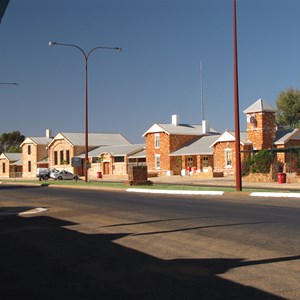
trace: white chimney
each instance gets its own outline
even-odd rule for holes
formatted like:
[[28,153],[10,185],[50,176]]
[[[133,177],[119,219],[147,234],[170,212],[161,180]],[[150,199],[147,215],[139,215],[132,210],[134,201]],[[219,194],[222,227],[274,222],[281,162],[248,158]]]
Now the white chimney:
[[177,126],[179,125],[179,115],[172,115],[172,125]]
[[210,128],[209,123],[207,120],[202,120],[202,133],[205,134],[210,132]]
[[46,136],[47,138],[51,138],[52,133],[51,135],[51,129],[46,129]]

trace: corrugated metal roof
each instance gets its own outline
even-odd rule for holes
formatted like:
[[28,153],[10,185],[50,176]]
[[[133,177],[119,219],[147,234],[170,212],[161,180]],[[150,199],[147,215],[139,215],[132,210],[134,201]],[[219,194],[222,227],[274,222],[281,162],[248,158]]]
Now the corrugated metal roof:
[[[210,145],[211,147],[215,145],[216,143],[220,142],[235,141],[235,132],[226,130],[223,134],[218,137],[218,139],[217,139]],[[243,131],[240,131],[240,143],[244,145],[247,144],[252,144],[248,139],[248,137],[247,132]]]
[[36,144],[41,145],[47,145],[53,140],[52,138],[42,137],[30,137]]
[[170,156],[192,155],[200,155],[198,154],[207,155],[212,155],[213,153],[213,149],[209,146],[216,140],[221,136],[219,135],[215,135],[211,136],[205,136],[190,144],[183,147],[178,150],[171,153]]
[[4,152],[6,153],[2,153],[1,156],[3,159],[4,157],[11,162],[18,161],[18,160],[22,160],[22,153],[10,153]]
[[11,164],[17,166],[22,166],[23,162],[22,163],[22,159],[15,161]]
[[296,129],[292,130],[281,130],[276,132],[276,140],[275,144],[277,145],[280,144],[284,144],[290,140],[290,139],[295,140],[300,140],[300,131],[299,129]]
[[25,144],[32,142],[36,144],[37,145],[47,145],[53,140],[52,138],[42,137],[27,137],[21,144],[20,146],[22,147]]
[[141,151],[136,153],[132,155],[129,155],[128,158],[146,158],[146,151],[144,150]]
[[168,124],[155,123],[150,129],[146,131],[143,135],[144,136],[149,133],[158,132],[165,132],[169,134],[178,135],[194,135],[199,136],[212,134],[216,134],[218,133],[215,129],[211,128],[209,132],[205,134],[203,132],[202,125],[179,124],[178,125]]
[[[131,145],[131,143],[124,137],[120,134],[95,133],[89,133],[88,136],[88,143],[89,147],[95,147],[105,145]],[[67,140],[74,146],[84,146],[85,144],[85,134],[83,133],[59,133],[54,139],[54,140],[58,139],[57,137],[58,135],[62,136]]]
[[261,98],[256,101],[256,102],[251,105],[246,109],[243,111],[246,115],[248,113],[263,112],[276,112],[277,110],[275,109],[270,105],[262,99]]
[[[145,148],[145,144],[132,144],[130,145],[119,145],[105,146],[101,146],[89,152],[88,155],[90,157],[98,157],[103,153],[109,153],[113,156],[121,156],[130,155],[138,151],[143,151]],[[84,155],[83,153],[80,157],[81,157],[85,156]]]

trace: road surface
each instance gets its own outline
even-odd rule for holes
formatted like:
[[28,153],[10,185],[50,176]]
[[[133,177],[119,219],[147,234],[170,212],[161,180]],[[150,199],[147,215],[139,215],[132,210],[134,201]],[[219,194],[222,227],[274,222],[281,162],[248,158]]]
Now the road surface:
[[[33,299],[300,299],[300,223],[299,219],[300,199],[285,199],[257,198],[242,196],[179,196],[134,194],[123,192],[91,190],[81,190],[47,187],[29,187],[1,185],[0,190],[0,206],[1,262],[0,267],[2,299],[20,299],[26,297]],[[28,212],[37,207],[46,208],[46,212],[16,214],[22,212]]]

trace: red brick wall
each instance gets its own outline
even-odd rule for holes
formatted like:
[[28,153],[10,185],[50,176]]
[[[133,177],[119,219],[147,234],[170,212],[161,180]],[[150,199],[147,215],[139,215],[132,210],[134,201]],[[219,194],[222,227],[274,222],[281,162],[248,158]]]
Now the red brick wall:
[[[230,141],[232,142],[221,142],[217,143],[214,147],[214,171],[219,172],[223,172],[226,174],[234,174],[235,172],[236,167],[235,148],[235,141]],[[232,153],[232,167],[229,167],[225,166],[225,149],[231,149]],[[249,153],[247,152],[242,152],[246,150],[251,150],[251,145],[242,145],[240,146],[241,156],[241,161],[243,161]]]
[[[177,170],[178,162],[176,157],[170,157],[169,154],[174,151],[177,150],[187,143],[195,140],[199,138],[199,136],[170,135],[164,132],[160,132],[160,148],[155,149],[154,143],[154,139],[155,133],[148,133],[146,136],[146,159],[147,163],[148,171],[155,171],[161,173],[159,174],[164,174],[169,171]],[[155,167],[155,154],[160,155],[160,168],[158,171]]]

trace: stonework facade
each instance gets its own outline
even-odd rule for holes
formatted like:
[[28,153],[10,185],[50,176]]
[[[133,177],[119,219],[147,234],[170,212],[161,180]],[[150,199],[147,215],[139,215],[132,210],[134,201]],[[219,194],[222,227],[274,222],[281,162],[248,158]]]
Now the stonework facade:
[[[200,137],[196,135],[175,135],[169,134],[165,132],[159,132],[157,133],[147,133],[145,137],[146,143],[146,158],[147,162],[148,172],[156,172],[159,174],[175,174],[173,175],[180,174],[181,166],[179,162],[178,157],[170,157],[170,153],[178,149],[188,142],[192,142]],[[159,145],[154,143],[159,139]]]
[[253,146],[253,149],[257,150],[266,149],[271,149],[274,143],[276,135],[276,121],[274,112],[257,112],[254,114],[247,114],[247,128],[248,138],[251,142]]

